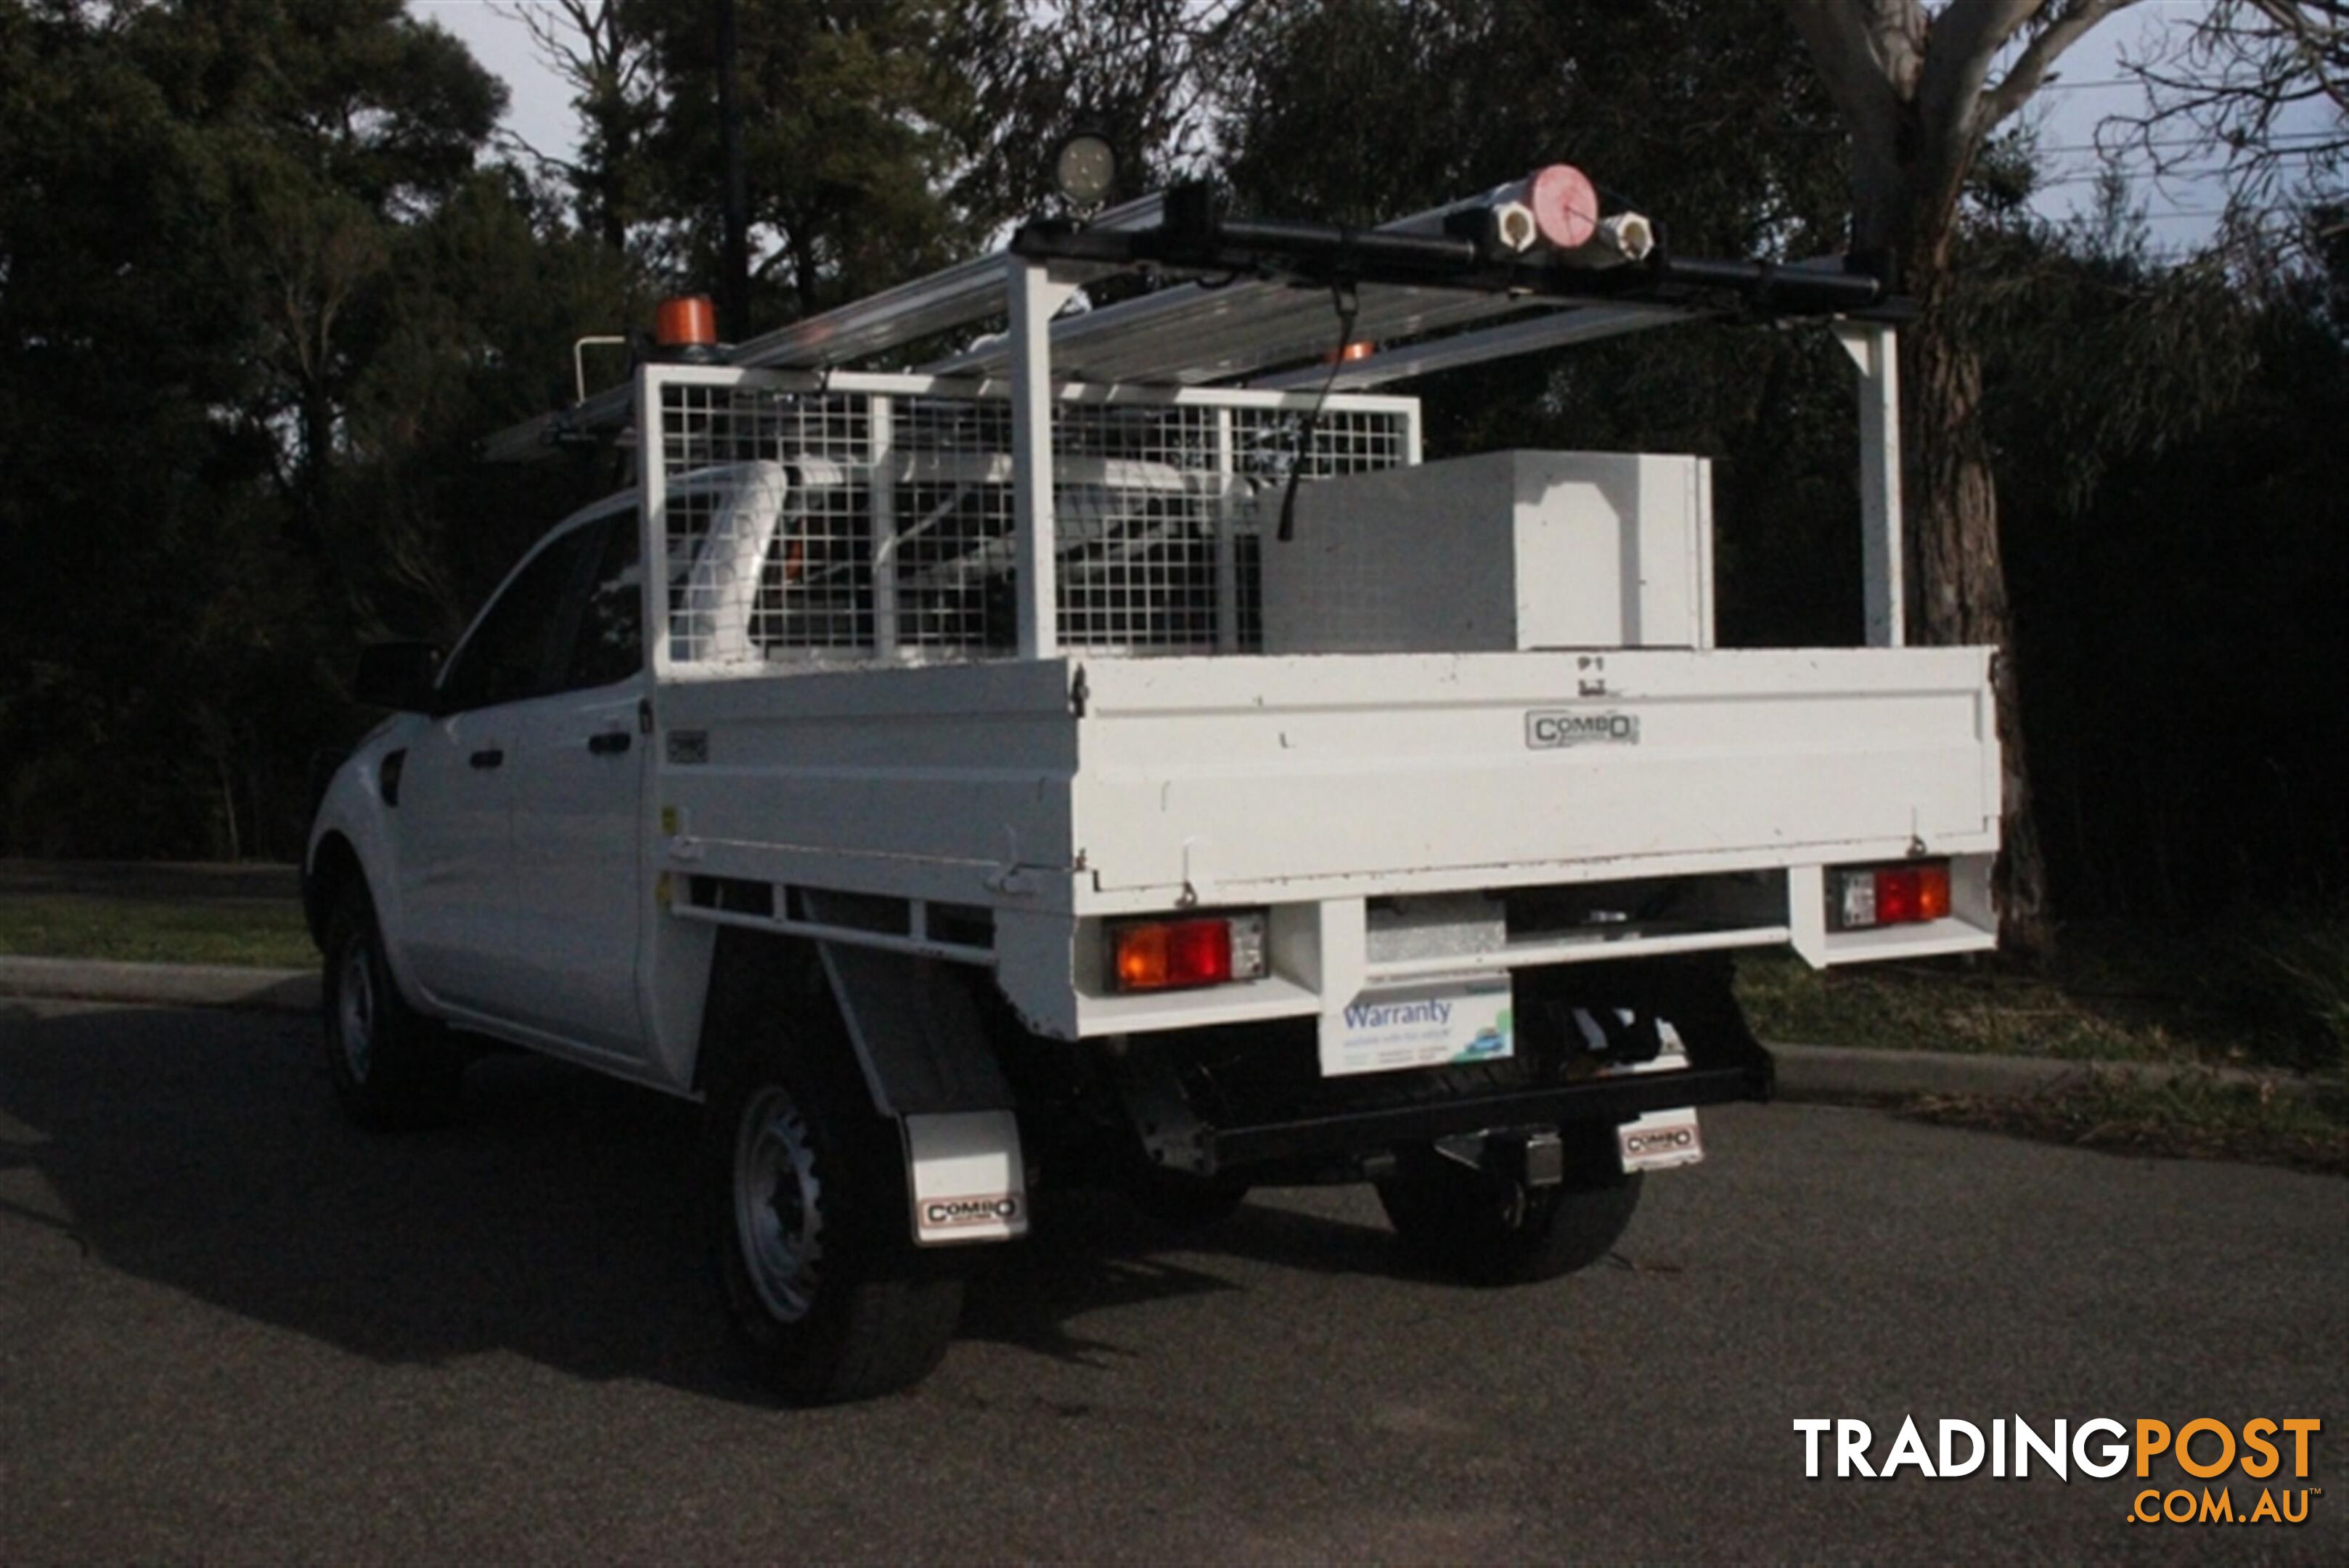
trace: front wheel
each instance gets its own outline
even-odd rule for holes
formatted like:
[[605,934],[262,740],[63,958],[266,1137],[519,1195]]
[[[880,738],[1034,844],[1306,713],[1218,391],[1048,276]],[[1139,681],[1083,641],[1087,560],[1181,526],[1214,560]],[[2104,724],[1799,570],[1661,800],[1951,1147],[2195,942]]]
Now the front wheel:
[[336,902],[326,926],[322,992],[322,1042],[325,1063],[337,1099],[354,1123],[374,1131],[403,1130],[444,1121],[455,1105],[463,1062],[442,1025],[411,1009],[401,995],[390,970],[373,906],[365,888],[354,882]]
[[1627,1229],[1638,1203],[1640,1178],[1609,1168],[1600,1158],[1596,1140],[1588,1140],[1559,1185],[1533,1187],[1427,1144],[1399,1149],[1393,1169],[1377,1183],[1381,1202],[1403,1245],[1424,1262],[1455,1276],[1484,1284],[1527,1283],[1553,1279],[1588,1266],[1608,1253]]
[[792,1405],[820,1405],[872,1397],[916,1384],[940,1362],[956,1331],[963,1283],[943,1260],[912,1246],[901,1149],[894,1125],[874,1109],[843,1043],[822,1037],[795,1043],[771,1025],[729,1054],[709,1096],[705,1181],[715,1274],[727,1317],[763,1383]]

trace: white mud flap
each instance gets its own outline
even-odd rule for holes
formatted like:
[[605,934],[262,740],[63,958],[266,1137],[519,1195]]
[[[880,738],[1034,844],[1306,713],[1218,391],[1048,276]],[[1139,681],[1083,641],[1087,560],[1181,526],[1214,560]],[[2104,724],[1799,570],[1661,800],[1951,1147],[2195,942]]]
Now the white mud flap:
[[917,1243],[929,1246],[1012,1240],[1026,1234],[1029,1224],[1023,1166],[1016,1119],[1010,1111],[994,1110],[905,1116],[915,1235]]
[[1622,1168],[1627,1172],[1663,1169],[1701,1162],[1703,1153],[1698,1114],[1693,1106],[1650,1112],[1618,1127],[1619,1148]]

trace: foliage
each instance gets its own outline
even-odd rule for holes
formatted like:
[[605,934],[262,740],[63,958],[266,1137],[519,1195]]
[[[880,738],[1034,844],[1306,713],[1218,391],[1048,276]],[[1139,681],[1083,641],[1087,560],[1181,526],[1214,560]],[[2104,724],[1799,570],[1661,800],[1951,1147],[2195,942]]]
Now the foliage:
[[0,954],[182,964],[214,964],[265,968],[310,969],[318,961],[300,906],[290,900],[248,899],[206,900],[0,894]]
[[[1563,156],[1600,175],[1607,199],[1649,213],[1672,246],[1691,254],[1798,258],[1840,248],[1847,163],[1832,110],[1773,4],[1585,7],[1506,5],[1481,0],[1268,6],[1252,13],[1219,60],[1225,115],[1217,131],[1238,205],[1371,222],[1500,183]],[[1727,326],[1644,336],[1436,377],[1423,382],[1430,456],[1507,446],[1687,451],[1715,459],[1723,629],[1736,642],[1783,644],[1857,641],[1860,619],[1848,367],[1822,335],[1760,333]]]
[[2337,1091],[2311,1095],[2280,1092],[2275,1085],[2226,1081],[2208,1073],[2190,1073],[2155,1082],[2125,1069],[2105,1069],[2070,1079],[2037,1096],[2012,1098],[1957,1096],[1921,1096],[1903,1108],[1914,1118],[1942,1125],[2008,1133],[2140,1158],[2218,1158],[2274,1165],[2332,1175],[2349,1175],[2349,1105]]
[[2338,916],[2296,910],[2290,919],[2243,919],[2228,930],[2183,931],[2137,922],[2097,921],[2076,923],[2054,958],[2035,963],[2000,954],[1815,971],[1791,955],[1742,957],[1737,977],[1740,998],[1758,1034],[1766,1040],[1863,1048],[2194,1064],[2342,1075],[2344,1022],[2349,1022],[2349,924]]
[[[2290,195],[2302,212],[2341,201],[2349,173],[2349,8],[2333,0],[2215,0],[2185,26],[2151,33],[2122,60],[2148,88],[2150,101],[2145,113],[2116,119],[2100,138],[2113,152],[2137,152],[2163,173],[2220,159],[2230,177],[2233,200],[2232,226],[2293,239],[2292,229],[2263,222],[2274,199]],[[2349,233],[2338,211],[2314,226],[2319,234]]]
[[2349,920],[2336,916],[2323,919],[2282,920],[2271,917],[2247,944],[2262,981],[2253,988],[2262,1015],[2274,1019],[2280,1033],[2299,1044],[2303,1063],[2313,1070],[2342,1074],[2349,1071]]
[[[739,0],[745,158],[751,199],[754,322],[799,317],[958,259],[985,237],[987,216],[964,210],[952,189],[974,103],[957,59],[957,8],[941,0]],[[716,72],[715,8],[702,0],[639,0],[636,10],[661,85],[658,114],[644,140],[653,208],[659,216],[653,256],[672,276],[716,277],[722,197],[715,94],[699,89]]]
[[204,6],[8,2],[0,7],[0,401],[10,431],[0,510],[0,841],[16,852],[285,854],[300,831],[308,755],[353,724],[339,687],[357,639],[395,618],[450,623],[516,541],[469,548],[495,491],[469,480],[468,446],[487,422],[545,406],[560,385],[571,320],[613,318],[616,279],[594,270],[516,178],[476,167],[504,94],[452,38],[386,0],[233,0]]
[[[708,7],[687,0],[580,0],[546,12],[589,134],[575,161],[506,160],[492,132],[502,89],[444,33],[388,0],[0,0],[0,854],[289,856],[301,841],[311,757],[363,724],[342,693],[354,646],[385,631],[450,636],[545,522],[613,477],[591,459],[521,472],[476,463],[475,440],[569,397],[571,340],[640,318],[656,288],[710,279],[718,204]],[[1077,126],[1106,126],[1126,145],[1130,191],[1180,171],[1219,170],[1244,209],[1383,218],[1572,157],[1689,252],[1797,258],[1843,248],[1852,151],[1837,115],[1773,0],[1599,6],[1468,0],[742,0],[742,56],[762,321],[779,320],[970,252],[1041,200],[1052,140]],[[2349,564],[2336,520],[2349,461],[2349,234],[2286,256],[2242,250],[2175,265],[2150,254],[2123,202],[2078,231],[2029,220],[2033,148],[2022,134],[1989,143],[1953,244],[1961,327],[1982,358],[1984,448],[1998,476],[2026,706],[2058,902],[2068,911],[2197,919],[2257,905],[2335,907],[2349,872],[2344,703]],[[1689,450],[1715,459],[1722,627],[1733,644],[1854,642],[1860,617],[1849,368],[1825,337],[1723,324],[1543,355],[1423,383],[1432,455],[1503,445]]]
[[2340,278],[2303,269],[2243,275],[2209,257],[2172,265],[2154,261],[2125,211],[2082,232],[1978,234],[1977,334],[1986,362],[1985,404],[2002,479],[2019,643],[2035,675],[2024,709],[2046,804],[2042,826],[2061,902],[2074,914],[2126,914],[2176,922],[2204,921],[2244,909],[2324,908],[2339,900],[2349,849],[2334,803],[2349,786],[2349,718],[2338,698],[2349,639],[2336,608],[2349,590],[2349,549],[2336,523],[2349,458],[2328,434],[2349,410],[2349,348],[2331,304]]

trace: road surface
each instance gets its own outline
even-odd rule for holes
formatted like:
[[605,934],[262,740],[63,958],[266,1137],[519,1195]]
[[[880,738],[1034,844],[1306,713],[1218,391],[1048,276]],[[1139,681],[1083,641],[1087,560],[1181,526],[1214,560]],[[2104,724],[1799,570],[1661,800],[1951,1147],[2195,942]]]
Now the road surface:
[[[1186,1240],[1081,1196],[1040,1209],[1046,1237],[992,1256],[947,1365],[912,1396],[813,1414],[771,1409],[733,1371],[688,1244],[681,1192],[693,1112],[543,1062],[500,1058],[474,1070],[461,1126],[413,1139],[368,1138],[336,1121],[299,1019],[0,1002],[0,1560],[918,1559],[1250,1560],[2222,1558],[2349,1562],[2349,1183],[2271,1169],[2124,1158],[1911,1124],[1868,1111],[1776,1106],[1707,1112],[1709,1164],[1655,1178],[1619,1253],[1587,1274],[1531,1290],[1481,1293],[1420,1276],[1397,1258],[1371,1199],[1356,1189],[1266,1192],[1226,1225]],[[2320,1417],[2307,1524],[2156,1527],[2127,1522],[2134,1480],[1805,1478],[1796,1417],[1865,1417],[1881,1459],[1903,1415],[1974,1420]]]

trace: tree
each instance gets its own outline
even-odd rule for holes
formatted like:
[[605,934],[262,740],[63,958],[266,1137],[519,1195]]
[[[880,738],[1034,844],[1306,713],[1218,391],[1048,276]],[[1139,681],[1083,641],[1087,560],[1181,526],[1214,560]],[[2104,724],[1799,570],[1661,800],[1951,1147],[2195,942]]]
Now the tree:
[[581,134],[575,160],[558,160],[530,148],[531,157],[557,172],[574,192],[578,222],[614,253],[626,252],[631,228],[645,218],[648,180],[645,143],[658,117],[657,60],[638,14],[642,7],[616,0],[538,0],[501,12],[523,23],[541,58],[571,89]]
[[1209,155],[1218,68],[1234,38],[1261,6],[1261,0],[1045,0],[1022,5],[999,0],[966,0],[957,15],[978,94],[977,137],[960,188],[974,207],[1006,213],[1029,212],[1051,193],[1050,156],[1064,137],[1080,130],[1105,136],[1120,152],[1118,178],[1108,201],[1124,201],[1200,172]]
[[2007,472],[2033,476],[2004,499],[2017,617],[2032,650],[2033,679],[2024,694],[2051,875],[2068,918],[2126,916],[2188,925],[2271,920],[2292,907],[2323,912],[2337,902],[2349,857],[2338,801],[2349,788],[2349,712],[2338,699],[2349,638],[2336,607],[2349,598],[2349,538],[2337,524],[2349,456],[2333,433],[2349,422],[2349,339],[2339,313],[2341,273],[2304,260],[2246,268],[2232,244],[2177,262],[2156,253],[2125,182],[2112,180],[2088,223],[2019,223],[1971,234],[1966,244],[1982,281],[1969,291],[1967,333],[1982,348],[1990,433]]
[[2191,23],[2156,35],[2152,47],[2123,62],[2147,84],[2152,103],[2144,114],[2116,117],[2099,134],[2111,154],[2139,153],[2158,171],[2169,173],[2216,157],[2222,160],[2232,183],[2232,225],[2240,231],[2272,230],[2267,202],[2292,198],[2307,209],[2313,240],[2349,232],[2349,214],[2341,200],[2344,165],[2349,165],[2349,6],[2333,0],[2219,0]]
[[2004,849],[1999,876],[2003,932],[2010,944],[2029,951],[2049,941],[2046,877],[2033,805],[2020,700],[2021,671],[2000,533],[1997,491],[1982,416],[1982,363],[1962,332],[1954,249],[1965,182],[1989,136],[2030,101],[2061,56],[2093,27],[2133,0],[1954,0],[1930,13],[1922,0],[1784,0],[1851,140],[1852,247],[1882,258],[1920,312],[1904,332],[1903,401],[1908,411],[1906,497],[1911,632],[1926,642],[1989,645],[2000,649],[1994,680],[2004,764]]
[[470,172],[505,104],[504,90],[449,33],[408,17],[400,0],[226,0],[186,12],[162,8],[132,11],[125,47],[160,88],[174,121],[196,136],[219,192],[219,237],[212,265],[250,283],[258,329],[248,352],[260,381],[240,411],[260,430],[289,425],[295,436],[285,478],[304,527],[323,541],[342,410],[363,359],[370,296],[385,287],[395,230],[428,218]]
[[[1846,161],[1835,112],[1772,0],[1662,0],[1636,6],[1525,5],[1504,0],[1359,0],[1258,6],[1212,63],[1220,116],[1214,128],[1241,210],[1372,223],[1512,179],[1562,157],[1590,171],[1612,200],[1648,212],[1682,254],[1801,258],[1841,249],[1847,209]],[[1503,361],[1417,381],[1430,457],[1508,447],[1679,450],[1714,458],[1722,638],[1743,646],[1857,642],[1863,625],[1850,368],[1825,334],[1696,325]]]
[[[957,56],[957,6],[949,0],[738,0],[740,84],[753,244],[753,314],[771,319],[804,315],[940,265],[964,254],[982,237],[989,216],[963,210],[952,192],[975,100]],[[657,65],[660,115],[647,141],[655,175],[651,198],[663,224],[657,257],[675,276],[715,279],[722,225],[715,9],[705,0],[642,0],[641,20]]]
[[222,0],[202,6],[0,0],[0,844],[19,854],[289,854],[300,842],[309,753],[350,732],[341,685],[357,636],[447,623],[544,520],[468,461],[481,430],[543,408],[567,382],[570,337],[625,317],[612,275],[516,173],[478,167],[500,90],[448,35],[409,17],[395,0]]

